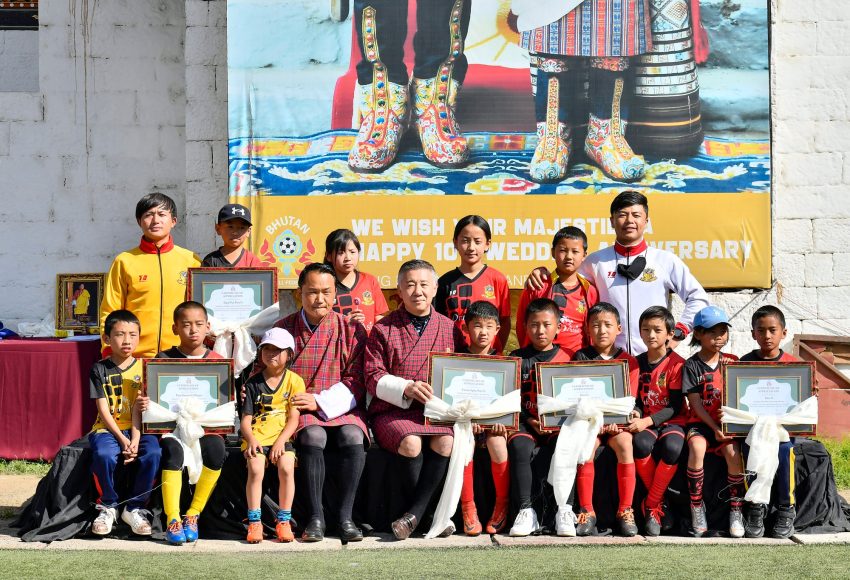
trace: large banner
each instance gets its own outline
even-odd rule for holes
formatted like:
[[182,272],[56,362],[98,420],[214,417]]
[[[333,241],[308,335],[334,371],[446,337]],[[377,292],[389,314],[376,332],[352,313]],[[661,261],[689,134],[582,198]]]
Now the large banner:
[[385,288],[393,287],[399,264],[412,257],[430,260],[441,273],[459,264],[451,238],[455,222],[466,214],[479,214],[490,222],[493,238],[487,261],[505,274],[516,289],[534,266],[548,264],[552,236],[563,226],[578,226],[588,235],[590,252],[614,242],[608,206],[618,192],[637,189],[650,198],[649,243],[680,255],[703,285],[710,288],[769,287],[771,280],[769,85],[766,6],[738,5],[681,0],[586,0],[564,14],[538,14],[515,1],[518,19],[509,14],[510,0],[418,0],[410,0],[406,11],[401,0],[320,1],[228,0],[228,58],[230,198],[253,210],[251,249],[267,263],[279,266],[281,287],[292,287],[303,264],[323,260],[325,235],[336,228],[351,228],[362,242],[361,268],[377,276]]

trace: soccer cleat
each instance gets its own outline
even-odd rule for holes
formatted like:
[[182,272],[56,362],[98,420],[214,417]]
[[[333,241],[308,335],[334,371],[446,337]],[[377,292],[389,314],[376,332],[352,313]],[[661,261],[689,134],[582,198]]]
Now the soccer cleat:
[[619,526],[620,534],[625,537],[633,537],[638,534],[638,529],[635,520],[633,508],[627,508],[615,515]]
[[705,534],[708,530],[708,526],[706,517],[705,506],[702,502],[697,506],[691,505],[692,527],[694,536],[698,538]]
[[577,517],[576,536],[588,536],[596,534],[596,530],[597,518],[595,512],[586,510],[582,508]]
[[507,502],[501,502],[497,501],[494,507],[493,513],[490,518],[486,526],[486,532],[489,534],[495,534],[501,531],[506,527],[507,521],[507,512],[508,506]]
[[555,518],[556,528],[556,535],[560,537],[575,537],[577,533],[575,523],[576,517],[570,505],[559,507]]
[[645,531],[647,536],[660,536],[662,527],[661,521],[664,516],[664,510],[661,504],[646,510],[645,525]]
[[791,537],[794,533],[794,522],[796,518],[796,510],[794,505],[789,505],[785,506],[779,506],[777,511],[776,520],[772,532],[772,537],[779,539],[786,539]]
[[536,512],[533,508],[529,507],[520,510],[509,533],[510,537],[523,537],[540,531],[540,526]]
[[97,504],[96,507],[99,513],[93,522],[91,528],[93,534],[104,536],[110,534],[112,530],[117,517],[116,508],[105,506],[101,504]]
[[190,516],[188,515],[183,518],[182,526],[186,542],[193,543],[198,540],[198,515],[194,515]]
[[186,541],[186,536],[182,525],[180,521],[176,519],[172,519],[169,523],[166,530],[166,541],[172,545],[183,545]]
[[284,522],[278,521],[275,529],[277,538],[279,542],[284,543],[288,543],[294,541],[294,535],[292,531],[291,525],[289,521]]
[[263,529],[261,521],[253,521],[248,523],[248,528],[246,541],[251,544],[256,544],[262,542],[263,538]]
[[741,509],[736,509],[734,508],[730,510],[729,523],[729,533],[732,538],[741,538],[745,535],[745,530],[742,512]]
[[469,536],[477,536],[481,534],[482,530],[482,526],[478,517],[475,504],[474,502],[464,502],[462,505],[462,510],[464,529],[464,533]]
[[397,540],[406,540],[413,532],[415,530],[418,523],[416,516],[406,512],[402,517],[394,521],[391,525],[393,533]]
[[745,538],[761,538],[764,534],[764,519],[766,512],[767,506],[764,504],[745,502],[744,511],[743,515],[744,519]]

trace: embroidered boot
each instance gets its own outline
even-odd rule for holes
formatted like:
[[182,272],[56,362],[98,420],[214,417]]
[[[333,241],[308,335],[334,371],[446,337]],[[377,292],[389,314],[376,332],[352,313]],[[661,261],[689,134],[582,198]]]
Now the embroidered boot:
[[565,105],[567,101],[564,97],[570,90],[567,64],[564,60],[532,54],[532,65],[537,67],[535,90],[535,111],[537,122],[537,132],[538,142],[528,170],[532,180],[541,183],[559,182],[566,177],[571,149],[571,130],[567,120]]
[[635,154],[624,137],[628,112],[623,96],[625,77],[624,72],[628,65],[628,60],[623,58],[596,58],[591,60],[590,78],[591,110],[585,147],[586,155],[610,178],[623,181],[633,181],[642,178],[645,172],[645,162],[643,157]]

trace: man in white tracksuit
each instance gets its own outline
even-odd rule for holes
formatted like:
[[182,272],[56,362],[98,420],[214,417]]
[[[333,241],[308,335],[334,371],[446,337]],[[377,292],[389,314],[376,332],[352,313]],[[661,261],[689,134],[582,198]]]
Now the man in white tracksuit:
[[[617,338],[617,345],[635,356],[647,350],[640,336],[638,319],[644,310],[655,305],[669,307],[669,294],[675,292],[685,303],[685,308],[675,330],[673,348],[690,332],[695,314],[710,303],[705,291],[680,258],[672,253],[649,246],[643,238],[648,222],[648,199],[638,191],[623,191],[611,203],[611,222],[616,234],[616,244],[589,254],[579,269],[579,273],[596,286],[600,301],[609,302],[617,308],[623,321],[623,331]],[[550,274],[546,268],[537,268],[530,274],[527,284],[533,287],[542,287],[541,281]]]

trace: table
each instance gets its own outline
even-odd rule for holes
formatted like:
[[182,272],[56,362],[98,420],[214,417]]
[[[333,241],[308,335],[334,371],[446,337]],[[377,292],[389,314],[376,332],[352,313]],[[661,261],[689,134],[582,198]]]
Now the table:
[[92,364],[100,359],[100,341],[72,342],[68,341],[28,339],[16,340],[0,340],[0,458],[13,459],[40,459],[51,460],[62,446],[70,443],[89,431],[95,419],[97,409],[89,397],[88,377]]

